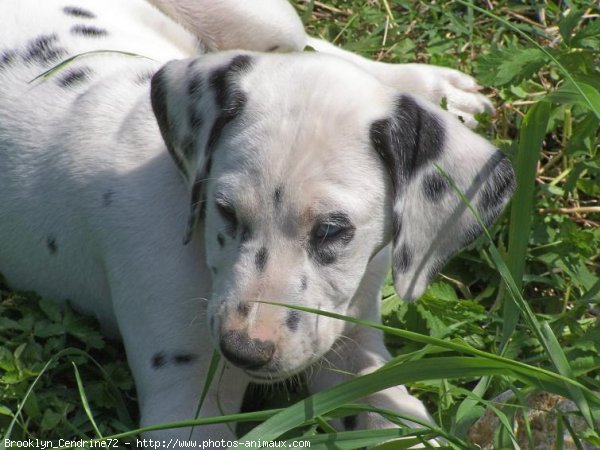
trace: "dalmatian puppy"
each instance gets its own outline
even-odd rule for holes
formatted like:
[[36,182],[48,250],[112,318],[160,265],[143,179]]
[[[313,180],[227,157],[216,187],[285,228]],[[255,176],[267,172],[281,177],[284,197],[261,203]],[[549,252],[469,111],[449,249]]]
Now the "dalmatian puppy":
[[[0,247],[0,270],[13,288],[34,290],[58,302],[68,299],[82,311],[96,316],[107,334],[122,338],[136,383],[143,426],[194,418],[213,348],[218,348],[226,360],[219,384],[214,382],[199,414],[206,417],[238,411],[248,381],[273,382],[307,371],[312,392],[343,382],[343,372],[358,374],[373,372],[390,358],[380,332],[320,316],[259,302],[265,300],[328,310],[379,322],[379,292],[391,258],[395,289],[404,300],[416,300],[450,257],[481,233],[481,228],[434,164],[443,168],[475,206],[488,225],[501,212],[514,187],[512,165],[490,143],[467,128],[454,114],[472,126],[474,114],[491,108],[473,79],[457,71],[423,65],[390,65],[368,61],[306,35],[292,7],[283,0],[153,0],[154,6],[139,0],[15,0],[0,3]],[[426,421],[431,420],[423,404],[398,385],[363,400]],[[233,438],[225,424],[193,428],[194,440]],[[377,415],[363,414],[346,428],[391,426]],[[148,434],[155,438],[189,437],[190,429],[171,429]],[[44,78],[38,76],[71,56],[84,54]],[[446,96],[450,113],[435,105]],[[300,52],[308,43],[318,52]]]

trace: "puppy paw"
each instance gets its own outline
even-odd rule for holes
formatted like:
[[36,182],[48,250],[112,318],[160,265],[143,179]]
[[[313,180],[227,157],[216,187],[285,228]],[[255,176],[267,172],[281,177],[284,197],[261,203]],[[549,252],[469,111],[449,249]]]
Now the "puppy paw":
[[470,128],[474,128],[477,124],[475,114],[482,113],[494,114],[494,108],[491,102],[479,92],[481,88],[473,77],[454,69],[422,64],[401,64],[397,65],[385,64],[376,71],[376,76],[385,83],[403,92],[419,95],[438,105],[444,102],[449,112],[462,119],[463,123]]
[[494,107],[487,97],[479,93],[481,88],[474,78],[457,70],[436,67],[436,80],[438,84],[432,91],[432,101],[439,103],[446,97],[447,107],[448,111],[461,118],[469,128],[473,128],[477,125],[477,121],[474,116],[479,113],[483,113],[494,114]]

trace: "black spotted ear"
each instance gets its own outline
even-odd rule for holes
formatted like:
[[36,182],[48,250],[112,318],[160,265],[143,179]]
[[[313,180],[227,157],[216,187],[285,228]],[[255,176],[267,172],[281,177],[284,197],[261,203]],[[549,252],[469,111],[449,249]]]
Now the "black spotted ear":
[[392,222],[393,226],[393,253],[392,266],[395,289],[404,300],[412,300],[421,296],[429,283],[451,256],[474,240],[483,231],[477,220],[436,166],[440,167],[453,181],[479,213],[486,226],[492,223],[507,203],[515,187],[514,172],[508,159],[490,143],[464,126],[453,116],[429,103],[409,95],[402,95],[396,101],[391,116],[373,123],[370,132],[372,144],[381,157],[390,174],[393,196]]
[[247,99],[239,86],[239,78],[252,66],[252,58],[248,53],[229,52],[213,55],[205,55],[198,59],[170,61],[153,76],[151,86],[151,103],[162,137],[169,152],[190,190],[190,213],[183,243],[189,242],[193,230],[202,210],[203,185],[210,172],[213,155],[222,134],[228,124],[241,114]]

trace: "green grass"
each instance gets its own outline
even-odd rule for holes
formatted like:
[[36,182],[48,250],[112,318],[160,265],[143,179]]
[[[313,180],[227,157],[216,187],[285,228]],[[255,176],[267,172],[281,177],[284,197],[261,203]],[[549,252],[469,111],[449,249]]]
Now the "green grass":
[[[370,58],[388,62],[423,62],[456,68],[476,76],[498,109],[495,117],[482,117],[479,131],[512,157],[519,184],[510,208],[488,234],[451,261],[419,302],[407,305],[396,296],[389,280],[383,292],[383,325],[394,359],[380,372],[357,378],[288,407],[196,422],[223,420],[234,422],[265,421],[244,438],[268,439],[283,435],[312,440],[312,448],[359,448],[402,436],[406,440],[376,448],[403,448],[436,435],[444,435],[450,448],[475,448],[468,438],[469,427],[488,409],[499,418],[494,448],[532,448],[535,430],[520,419],[529,394],[537,389],[570,398],[576,405],[571,413],[557,416],[556,441],[566,448],[600,447],[597,423],[600,417],[600,200],[599,111],[600,107],[600,11],[593,0],[559,3],[493,1],[493,9],[470,8],[465,1],[416,2],[408,1],[294,1],[309,32]],[[123,349],[114,343],[107,343],[90,320],[36,299],[34,295],[9,292],[0,286],[0,436],[10,429],[12,438],[104,437],[135,434],[137,419],[133,385],[123,357]],[[431,430],[396,429],[382,432],[318,433],[330,418],[351,414],[366,407],[356,402],[369,392],[403,382],[427,404],[439,425]],[[506,403],[493,402],[499,394],[511,390],[515,395]],[[381,411],[392,421],[399,420],[392,411]],[[514,422],[523,424],[515,432]]]

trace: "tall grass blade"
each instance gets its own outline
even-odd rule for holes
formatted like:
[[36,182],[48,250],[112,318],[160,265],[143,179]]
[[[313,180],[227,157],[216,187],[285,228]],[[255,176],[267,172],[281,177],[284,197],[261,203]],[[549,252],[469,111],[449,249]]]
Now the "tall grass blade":
[[[482,358],[448,357],[446,358],[434,358],[418,361],[411,361],[399,365],[384,367],[372,373],[349,380],[324,391],[319,392],[287,408],[258,426],[240,440],[240,443],[256,440],[273,440],[290,430],[303,424],[319,415],[323,415],[349,402],[355,401],[389,387],[421,380],[479,376],[489,374],[501,375],[510,373],[509,369],[503,364],[495,361],[487,361]],[[451,442],[456,439],[452,435],[443,434],[444,438]],[[436,431],[441,432],[437,427]]]
[[[219,353],[217,350],[213,350],[213,352],[201,394],[195,414],[194,418],[198,418],[199,415],[211,385],[217,372],[221,358]],[[189,438],[191,439],[194,428],[193,426],[190,430]]]
[[[534,386],[540,387],[560,395],[569,395],[564,385],[571,385],[583,390],[587,398],[600,407],[600,397],[576,380],[542,368],[529,365],[525,363],[504,357],[496,354],[483,351],[456,340],[449,341],[368,321],[323,310],[296,305],[265,301],[260,302],[264,303],[289,308],[320,315],[380,330],[388,334],[412,341],[439,347],[465,354],[479,357],[503,364],[509,369],[519,373],[522,377],[535,377],[537,381],[528,382]],[[406,361],[401,355],[387,363],[386,367],[403,365],[409,363],[422,363],[428,360]]]
[[578,300],[578,303],[600,303],[600,289],[600,279],[599,279],[582,298]]
[[94,419],[83,385],[80,374],[76,365],[74,362],[71,362],[73,366],[78,390],[80,397],[84,410],[98,437],[101,438],[103,437]]
[[[527,250],[534,211],[535,181],[540,152],[547,128],[551,110],[551,105],[546,102],[538,102],[531,107],[524,118],[521,126],[517,158],[515,163],[517,187],[511,203],[511,218],[509,228],[509,240],[507,265],[514,280],[517,290],[521,291]],[[504,299],[502,339],[499,350],[503,351],[514,331],[519,317],[519,309],[516,303],[511,300],[511,296],[508,292]]]

